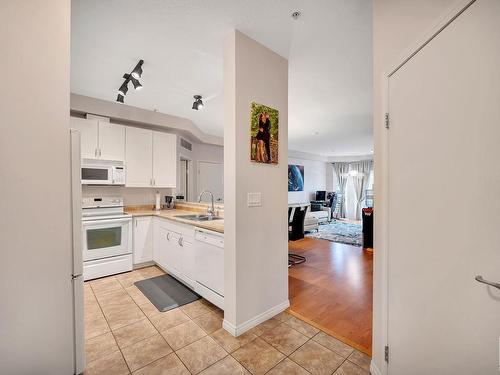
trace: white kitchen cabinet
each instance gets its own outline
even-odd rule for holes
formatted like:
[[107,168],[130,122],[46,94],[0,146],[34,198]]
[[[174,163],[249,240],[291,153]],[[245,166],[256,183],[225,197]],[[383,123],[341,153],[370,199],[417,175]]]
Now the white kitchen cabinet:
[[181,236],[180,234],[169,230],[167,234],[167,244],[166,248],[167,257],[166,259],[168,268],[176,274],[180,273],[181,265],[181,253],[179,243]]
[[224,234],[197,228],[191,225],[175,222],[158,217],[153,217],[153,260],[168,273],[174,276],[202,296],[222,309],[224,308]]
[[106,160],[112,160],[125,161],[125,126],[106,122],[99,122],[98,132],[99,134],[98,140],[99,158]]
[[181,267],[181,271],[188,279],[189,283],[194,283],[196,279],[195,262],[195,258],[196,254],[195,253],[194,238],[192,237],[183,235],[181,243],[182,251],[182,256],[181,260],[182,262]]
[[180,273],[181,265],[181,255],[179,243],[181,236],[181,234],[175,231],[169,226],[169,222],[165,219],[155,218],[153,244],[153,260],[159,264],[163,268],[167,271],[176,275]]
[[135,187],[141,187],[176,188],[176,183],[177,156],[176,149],[176,135],[164,133],[139,128],[127,127],[126,132],[126,157],[127,179],[126,186]]
[[133,222],[133,260],[134,264],[138,264],[146,262],[149,262],[153,260],[153,233],[152,216],[146,216],[144,217],[134,217]]
[[83,158],[124,161],[125,155],[125,126],[91,119],[86,119],[70,117],[70,126],[75,129],[79,130],[81,135],[81,155]]
[[185,282],[190,286],[194,286],[195,280],[195,262],[194,231],[194,227],[190,225],[175,223],[166,219],[159,218],[155,218],[154,223],[153,260],[159,264],[163,268]]
[[97,120],[89,120],[81,118],[70,117],[70,127],[80,131],[81,145],[80,144],[81,154],[81,158],[97,158],[98,152],[98,127],[99,125]]
[[125,159],[126,167],[126,186],[131,187],[145,187],[152,186],[152,130],[132,127],[126,127],[126,155]]
[[167,237],[168,229],[161,225],[160,219],[154,218],[153,221],[153,261],[166,270],[167,268],[167,254],[166,250],[167,244]]
[[153,171],[152,173],[153,183],[155,187],[165,187],[176,188],[176,183],[177,157],[176,148],[177,140],[175,135],[171,134],[153,131]]

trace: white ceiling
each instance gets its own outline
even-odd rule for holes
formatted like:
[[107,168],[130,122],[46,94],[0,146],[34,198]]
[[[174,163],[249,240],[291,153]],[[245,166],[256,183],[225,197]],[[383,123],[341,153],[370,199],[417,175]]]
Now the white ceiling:
[[[116,91],[122,82],[122,75],[132,69],[140,58],[144,59],[143,90],[135,92],[131,84],[125,100],[126,104],[191,119],[200,129],[209,134],[223,136],[223,40],[232,29],[237,29],[289,59],[289,149],[329,156],[369,154],[372,147],[372,9],[371,0],[101,0],[72,0],[71,70],[71,92],[112,101],[116,100]],[[202,111],[191,110],[194,93],[203,95],[206,106]],[[302,11],[302,16],[296,21],[292,20],[291,13],[296,10]]]

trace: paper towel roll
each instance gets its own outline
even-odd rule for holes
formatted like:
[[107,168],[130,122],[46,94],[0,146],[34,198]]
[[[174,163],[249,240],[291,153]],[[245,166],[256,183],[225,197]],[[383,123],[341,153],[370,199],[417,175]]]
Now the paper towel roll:
[[161,200],[159,191],[156,192],[155,200],[156,198],[155,208],[156,210],[160,210],[161,208],[160,202]]

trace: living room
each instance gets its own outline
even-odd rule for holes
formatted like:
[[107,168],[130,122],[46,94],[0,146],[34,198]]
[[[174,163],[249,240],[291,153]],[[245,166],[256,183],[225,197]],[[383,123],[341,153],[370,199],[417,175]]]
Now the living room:
[[289,182],[288,186],[289,218],[289,282],[290,310],[292,314],[365,353],[371,354],[372,289],[373,281],[373,163],[371,153],[364,155],[329,158],[289,151]]

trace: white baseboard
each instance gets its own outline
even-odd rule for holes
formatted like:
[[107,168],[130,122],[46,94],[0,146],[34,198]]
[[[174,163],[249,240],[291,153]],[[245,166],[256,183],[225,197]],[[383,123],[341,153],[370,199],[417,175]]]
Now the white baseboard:
[[286,301],[248,320],[242,324],[235,326],[229,322],[224,319],[223,324],[223,328],[234,336],[236,337],[244,333],[252,328],[269,319],[280,313],[285,310],[290,306],[289,300]]
[[370,364],[370,373],[373,375],[382,375],[382,373],[375,364],[373,360],[372,360]]
[[134,264],[133,267],[134,270],[156,265],[157,264],[153,261],[146,261],[148,262],[138,263]]

